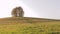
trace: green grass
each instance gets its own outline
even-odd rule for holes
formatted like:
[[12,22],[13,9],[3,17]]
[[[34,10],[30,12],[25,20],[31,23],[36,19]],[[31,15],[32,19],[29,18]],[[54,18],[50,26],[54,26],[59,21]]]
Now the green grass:
[[[38,22],[38,20],[35,24],[34,21],[29,21],[22,19],[24,20],[20,20],[19,18],[19,21],[16,17],[15,20],[10,18],[8,19],[1,19],[0,22],[0,34],[60,34],[60,21],[49,21],[45,22],[41,21],[43,22]],[[10,19],[10,20],[9,21],[9,19]],[[17,20],[16,21],[16,19],[17,19]]]

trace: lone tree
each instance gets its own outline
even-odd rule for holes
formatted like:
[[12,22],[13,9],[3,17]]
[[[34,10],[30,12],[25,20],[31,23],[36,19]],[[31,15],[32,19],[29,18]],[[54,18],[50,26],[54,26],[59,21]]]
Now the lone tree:
[[17,8],[13,8],[12,12],[12,16],[15,17],[23,17],[24,16],[24,12],[22,8],[23,7],[15,7]]

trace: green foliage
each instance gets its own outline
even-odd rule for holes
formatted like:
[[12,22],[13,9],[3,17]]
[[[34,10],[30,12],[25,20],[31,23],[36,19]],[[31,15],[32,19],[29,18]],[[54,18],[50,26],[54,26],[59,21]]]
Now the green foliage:
[[0,23],[0,34],[60,34],[60,21],[56,21],[44,22],[34,22],[37,20],[34,21],[30,19],[25,19],[24,21],[24,18],[16,18],[18,19],[14,18],[13,19],[9,19],[1,20]]
[[51,33],[47,33],[50,34],[60,34],[60,32],[49,32]]

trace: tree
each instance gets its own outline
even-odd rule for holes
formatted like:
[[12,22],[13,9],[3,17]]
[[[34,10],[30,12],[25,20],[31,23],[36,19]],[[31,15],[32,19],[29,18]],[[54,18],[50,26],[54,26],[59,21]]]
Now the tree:
[[13,17],[23,17],[24,16],[24,12],[22,8],[20,7],[15,7],[17,8],[13,8],[12,13],[11,13]]

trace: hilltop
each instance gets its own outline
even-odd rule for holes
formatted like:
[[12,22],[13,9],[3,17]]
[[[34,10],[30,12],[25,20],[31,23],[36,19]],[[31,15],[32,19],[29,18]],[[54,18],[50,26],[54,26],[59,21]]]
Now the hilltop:
[[0,34],[53,34],[51,33],[55,34],[59,33],[60,34],[60,20],[49,19],[41,18],[37,18],[25,17],[10,17],[8,18],[0,18]]
[[50,22],[54,22],[57,21],[55,22],[60,22],[60,20],[48,19],[42,18],[38,18],[26,17],[11,17],[7,18],[0,18],[0,24],[11,24],[22,23],[41,23]]
[[28,22],[34,23],[41,22],[39,23],[43,22],[47,22],[56,21],[60,21],[60,20],[50,19],[41,18],[37,18],[27,17],[11,17],[7,18],[0,18],[0,24],[2,21],[2,23],[6,22],[4,23],[11,22],[9,23],[14,22],[15,22],[19,23],[17,22],[22,23],[30,23]]

